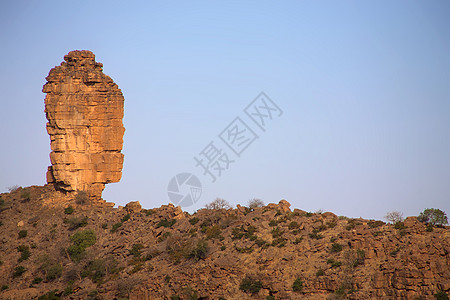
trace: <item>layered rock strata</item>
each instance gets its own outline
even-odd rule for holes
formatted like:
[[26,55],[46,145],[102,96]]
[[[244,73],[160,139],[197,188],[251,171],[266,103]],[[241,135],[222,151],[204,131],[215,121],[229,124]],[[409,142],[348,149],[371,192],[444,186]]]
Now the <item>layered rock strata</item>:
[[86,191],[91,198],[100,198],[106,183],[118,182],[121,178],[124,155],[121,153],[123,142],[124,129],[122,120],[124,113],[124,98],[121,91],[111,78],[103,73],[102,69],[103,65],[95,61],[95,55],[89,51],[72,51],[64,57],[64,62],[50,70],[43,92],[47,94],[45,98],[45,111],[48,122],[47,127],[51,142],[51,151],[50,156],[51,164],[47,172],[47,182],[55,184],[57,188],[67,191]]

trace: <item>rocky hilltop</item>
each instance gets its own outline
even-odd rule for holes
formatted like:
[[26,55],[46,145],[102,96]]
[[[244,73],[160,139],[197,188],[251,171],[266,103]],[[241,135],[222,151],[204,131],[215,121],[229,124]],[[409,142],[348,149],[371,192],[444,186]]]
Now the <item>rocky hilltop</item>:
[[142,209],[137,201],[123,207],[95,206],[81,193],[74,198],[57,191],[51,184],[43,187],[19,188],[13,192],[0,195],[0,299],[242,299],[436,299],[445,299],[450,289],[450,227],[427,226],[412,216],[394,226],[380,221],[339,217],[330,212],[312,213],[290,208],[290,204],[283,200],[278,203],[252,209],[238,205],[237,209],[202,209],[192,215],[171,204],[152,209]]
[[124,113],[124,98],[121,91],[111,78],[103,73],[102,64],[95,61],[95,55],[89,51],[72,51],[64,57],[64,62],[50,70],[43,92],[47,94],[45,98],[45,112],[48,120],[47,128],[51,141],[50,166],[47,173],[47,183],[54,183],[57,188],[71,192],[79,190],[86,191],[93,200],[100,199],[105,184],[119,181],[122,173],[123,159],[122,149],[124,129],[122,121]]

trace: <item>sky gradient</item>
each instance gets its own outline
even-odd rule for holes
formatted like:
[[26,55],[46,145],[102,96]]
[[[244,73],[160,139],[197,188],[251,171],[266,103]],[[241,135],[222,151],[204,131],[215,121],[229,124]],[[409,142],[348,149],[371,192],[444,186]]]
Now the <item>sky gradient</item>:
[[[191,212],[220,196],[233,204],[246,204],[248,199],[256,197],[268,203],[286,199],[295,207],[308,211],[324,210],[347,216],[380,219],[389,211],[398,210],[407,215],[418,215],[424,208],[438,208],[450,213],[450,54],[450,2],[445,1],[163,1],[125,3],[117,1],[74,2],[50,1],[3,1],[0,5],[1,44],[0,51],[0,87],[2,91],[0,117],[0,191],[6,191],[9,186],[43,185],[49,160],[50,142],[45,126],[43,85],[50,69],[60,64],[70,50],[92,50],[104,67],[104,72],[118,84],[125,97],[124,169],[121,182],[105,186],[103,198],[120,206],[137,199],[146,209],[169,203],[167,191],[169,180],[178,173],[187,172],[196,175],[203,185],[202,195],[197,203],[185,209]],[[244,108],[263,90],[284,112],[281,116],[272,120],[264,132],[255,127],[258,137],[214,183],[197,167],[194,158],[212,141],[220,141],[218,135],[238,116],[245,118]]]

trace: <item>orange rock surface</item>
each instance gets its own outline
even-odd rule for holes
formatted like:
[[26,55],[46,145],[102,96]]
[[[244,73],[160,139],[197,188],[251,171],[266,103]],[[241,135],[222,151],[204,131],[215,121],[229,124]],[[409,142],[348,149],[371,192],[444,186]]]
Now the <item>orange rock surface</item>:
[[53,183],[60,189],[67,191],[85,190],[91,198],[100,198],[106,183],[118,182],[121,178],[124,155],[121,152],[123,143],[124,127],[122,121],[124,113],[124,98],[121,91],[111,78],[103,73],[102,69],[103,65],[95,61],[95,55],[89,51],[71,51],[60,65],[50,70],[43,92],[47,94],[45,98],[45,112],[48,120],[47,128],[51,141],[50,166],[47,173],[47,183]]

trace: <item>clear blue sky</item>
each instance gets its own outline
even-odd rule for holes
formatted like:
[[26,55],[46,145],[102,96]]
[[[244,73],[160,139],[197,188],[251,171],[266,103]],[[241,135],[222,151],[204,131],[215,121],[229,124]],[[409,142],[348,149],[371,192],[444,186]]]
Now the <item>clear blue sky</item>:
[[[104,65],[104,70],[122,89],[125,99],[124,169],[121,182],[105,186],[104,198],[119,205],[138,199],[147,208],[168,204],[167,185],[172,176],[188,171],[199,178],[203,186],[202,198],[187,210],[192,211],[220,196],[233,204],[245,204],[249,198],[258,197],[267,203],[287,199],[294,207],[310,211],[321,209],[348,216],[381,219],[387,211],[398,210],[407,215],[416,215],[425,208],[432,207],[450,211],[450,1],[148,1],[139,3],[118,1],[2,1],[0,5],[1,44],[0,51],[0,88],[2,92],[0,116],[0,191],[7,191],[8,186],[43,185],[49,160],[49,138],[45,126],[43,85],[50,69],[59,64],[70,50],[91,50]],[[258,130],[259,137],[213,184],[195,164],[194,158],[212,141],[220,141],[218,135],[237,116],[245,117],[243,110],[263,90],[283,111],[283,115],[270,123],[265,133]]]

